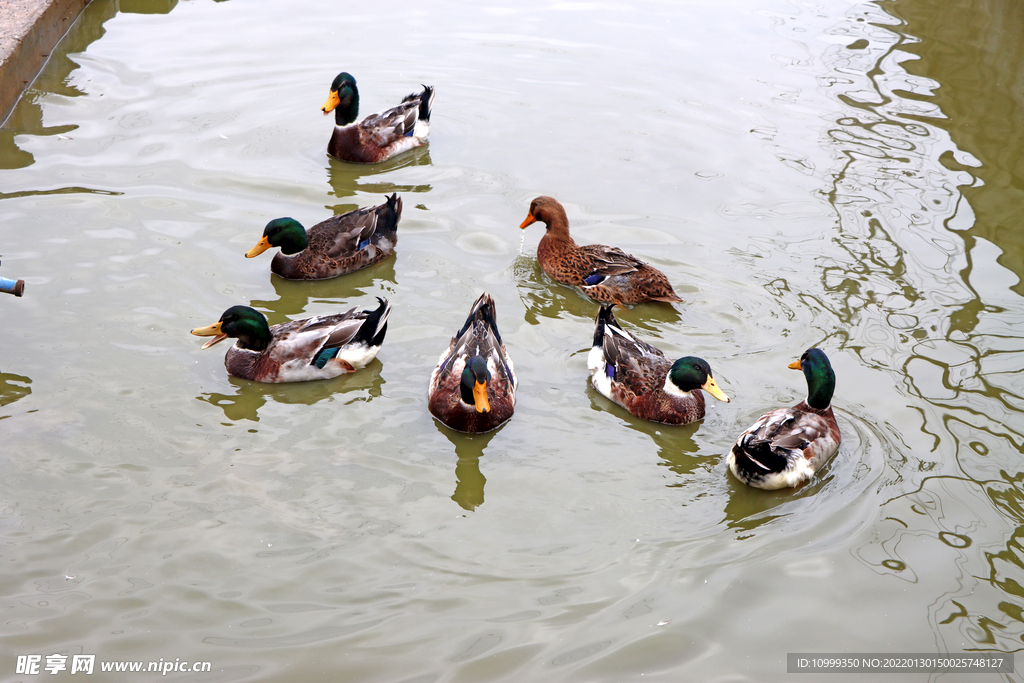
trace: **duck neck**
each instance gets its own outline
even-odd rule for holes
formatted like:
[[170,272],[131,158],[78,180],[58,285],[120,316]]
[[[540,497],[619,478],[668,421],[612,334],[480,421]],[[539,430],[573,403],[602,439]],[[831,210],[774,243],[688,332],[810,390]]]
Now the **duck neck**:
[[237,343],[239,347],[253,351],[260,352],[266,350],[272,339],[272,335],[267,324],[260,325],[254,323],[240,326],[236,333]]
[[830,408],[830,403],[834,393],[835,385],[835,378],[831,367],[821,367],[805,373],[808,381],[808,395],[805,401],[809,406],[820,412],[824,412]]
[[569,232],[569,227],[567,215],[561,206],[557,206],[552,209],[546,217],[546,232],[541,241],[544,242],[564,244],[568,245],[574,248],[577,246]]
[[334,108],[336,126],[345,126],[355,122],[358,116],[359,100],[358,92],[346,89],[348,92],[339,93],[340,103]]

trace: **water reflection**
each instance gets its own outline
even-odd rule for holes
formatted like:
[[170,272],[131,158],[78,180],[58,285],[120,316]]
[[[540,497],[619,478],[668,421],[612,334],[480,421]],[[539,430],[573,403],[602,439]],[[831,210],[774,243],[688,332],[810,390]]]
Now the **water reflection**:
[[[1024,562],[1021,558],[1022,515],[1020,454],[1024,431],[1019,428],[1024,389],[1019,381],[1019,359],[1024,348],[1020,333],[1024,242],[1019,231],[1005,229],[1006,218],[1020,212],[1019,145],[1008,143],[1005,121],[1019,121],[1024,102],[1019,90],[992,87],[992,83],[1020,83],[1024,19],[1001,3],[978,0],[944,8],[910,0],[885,3],[897,20],[870,4],[870,42],[831,51],[831,67],[852,77],[831,86],[848,109],[828,134],[843,160],[827,196],[840,217],[840,246],[849,257],[826,265],[822,279],[834,304],[828,307],[848,328],[848,344],[866,364],[898,375],[900,388],[920,413],[918,437],[905,428],[899,437],[919,446],[905,448],[895,479],[917,481],[918,489],[886,501],[876,538],[856,552],[877,573],[922,585],[934,599],[927,616],[948,649],[1019,649],[1024,627]],[[962,569],[938,577],[930,570],[938,563]],[[978,589],[987,582],[996,593]]]
[[[886,503],[887,515],[877,527],[875,541],[858,549],[857,557],[878,574],[921,586],[935,596],[929,608],[929,620],[944,648],[971,651],[1019,651],[1024,632],[1024,592],[1021,581],[1021,568],[1024,564],[1024,502],[1023,475],[1004,473],[997,481],[977,482],[954,477],[933,477],[925,480],[920,489],[898,497]],[[935,573],[932,568],[937,565],[955,567],[957,571]],[[981,589],[985,584],[995,588],[995,594]],[[993,534],[1004,535],[1003,540],[993,543]]]
[[[288,280],[269,273],[269,258],[267,258],[267,275],[278,297],[274,300],[253,299],[248,305],[265,312],[271,325],[280,323],[305,314],[310,303],[321,303],[335,306],[342,312],[353,306],[360,308],[376,308],[375,300],[369,297],[381,294],[387,298],[396,291],[395,261],[397,257],[390,257],[369,267],[331,279],[310,282]],[[381,293],[381,282],[391,283]],[[401,249],[401,241],[399,237],[398,253]]]
[[560,318],[564,312],[593,320],[596,316],[599,306],[569,287],[556,282],[543,272],[535,256],[518,255],[514,260],[511,268],[517,287],[520,299],[524,305],[526,321],[532,325],[540,324],[539,317],[552,318]]
[[464,509],[470,511],[474,510],[484,502],[484,487],[486,479],[479,469],[480,456],[462,457],[460,454],[455,468],[456,482],[456,487],[451,499]]
[[456,487],[451,499],[466,511],[472,511],[484,503],[484,487],[486,480],[480,469],[480,460],[489,443],[503,427],[483,434],[467,434],[451,430],[435,420],[435,427],[454,445],[457,462],[455,467]]
[[[357,192],[373,194],[382,197],[396,192],[400,195],[431,192],[432,186],[428,184],[402,184],[389,181],[395,177],[398,170],[411,167],[432,165],[428,145],[421,146],[380,163],[367,165],[348,163],[329,157],[328,180],[332,190],[331,194],[340,200],[354,196]],[[344,213],[359,207],[353,204],[340,203],[325,206],[336,214]]]
[[169,14],[177,5],[179,0],[118,0],[118,9],[122,12],[140,14]]
[[[991,0],[972,0],[954,5],[932,6],[928,3],[900,0],[886,4],[889,11],[907,24],[900,32],[912,38],[900,48],[921,58],[906,62],[906,70],[916,77],[940,84],[928,95],[945,116],[930,123],[949,132],[958,147],[943,156],[944,165],[965,175],[963,194],[976,218],[969,228],[971,234],[999,245],[998,263],[1024,278],[1024,235],[1013,227],[1019,222],[1020,206],[1024,205],[1024,193],[1020,179],[1020,134],[1015,124],[1024,119],[1024,97],[1019,86],[1024,62],[1024,19],[1013,5]],[[1024,279],[1011,284],[1016,293],[1024,296]],[[992,87],[995,82],[1006,87]]]
[[668,486],[682,486],[699,470],[710,471],[721,458],[720,454],[704,455],[699,454],[700,447],[693,438],[703,423],[703,419],[692,424],[676,426],[652,425],[655,430],[647,432],[658,448],[658,455],[662,461],[659,465],[664,466],[680,477],[679,481]]
[[[80,97],[87,95],[72,84],[71,73],[80,66],[74,60],[73,55],[84,52],[94,42],[105,34],[104,24],[119,12],[142,14],[167,14],[177,6],[179,0],[97,0],[88,4],[61,43],[32,87],[26,91],[0,130],[0,169],[12,170],[31,166],[35,161],[33,155],[16,144],[19,135],[72,137],[78,125],[43,126],[42,96]],[[63,188],[61,192],[91,191],[83,188]]]
[[621,425],[650,438],[658,448],[658,456],[664,462],[658,463],[681,477],[681,481],[675,482],[668,486],[681,486],[698,469],[711,470],[721,458],[720,454],[705,456],[699,455],[700,447],[693,438],[705,421],[701,420],[685,425],[665,425],[635,417],[625,409],[598,392],[587,379],[585,391],[590,400],[593,410],[612,414],[621,421]]
[[38,136],[67,136],[77,129],[78,125],[43,126],[42,98],[54,95],[71,98],[87,95],[72,84],[70,75],[79,65],[69,56],[74,53],[84,52],[89,45],[105,34],[103,24],[117,14],[116,0],[98,0],[89,4],[66,36],[62,39],[59,50],[55,50],[52,57],[30,89],[26,90],[18,104],[0,129],[0,169],[16,169],[28,167],[35,162],[33,155],[17,146],[17,136],[25,135]]
[[[27,377],[15,374],[0,372],[0,406],[8,405],[23,398],[31,393],[31,379]],[[8,416],[0,416],[1,419]]]
[[259,411],[270,401],[285,404],[297,404],[312,405],[337,396],[345,405],[380,397],[385,380],[381,375],[382,364],[376,359],[366,367],[354,373],[327,380],[275,384],[254,382],[228,376],[228,380],[236,390],[234,394],[226,394],[217,392],[203,393],[197,399],[221,409],[228,420],[232,422],[243,420],[259,422]]

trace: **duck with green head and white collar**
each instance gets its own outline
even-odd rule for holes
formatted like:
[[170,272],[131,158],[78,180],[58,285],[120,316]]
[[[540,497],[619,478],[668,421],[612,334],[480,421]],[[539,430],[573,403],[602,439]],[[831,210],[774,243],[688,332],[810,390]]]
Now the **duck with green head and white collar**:
[[601,393],[637,417],[664,424],[683,425],[702,419],[705,415],[705,403],[702,390],[721,401],[730,402],[729,397],[717,386],[708,362],[701,358],[689,356],[673,361],[669,360],[662,351],[622,329],[612,312],[613,303],[601,306],[596,322],[593,345],[587,359],[593,386]]

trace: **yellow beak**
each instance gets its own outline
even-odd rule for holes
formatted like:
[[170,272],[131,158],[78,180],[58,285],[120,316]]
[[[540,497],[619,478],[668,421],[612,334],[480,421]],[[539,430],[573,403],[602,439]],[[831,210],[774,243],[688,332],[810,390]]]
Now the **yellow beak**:
[[340,98],[336,90],[332,90],[330,94],[322,108],[323,113],[326,115],[340,104]]
[[801,363],[799,359],[786,366],[790,369],[795,369],[799,370],[802,369]]
[[536,222],[536,218],[531,214],[533,213],[528,213],[528,216],[524,220],[519,227],[522,229],[524,229],[528,226]]
[[713,378],[709,377],[706,383],[701,388],[717,399],[724,402],[730,402],[730,398],[719,388]]
[[207,327],[192,329],[191,334],[198,336],[213,336],[214,338],[204,344],[202,348],[204,350],[223,340],[228,338],[227,334],[222,333],[221,328],[222,323],[219,321]]
[[487,386],[486,382],[476,382],[473,389],[473,394],[476,411],[482,413],[491,411],[487,395]]
[[254,247],[245,254],[246,258],[252,258],[261,254],[272,247],[267,237],[263,236],[255,247]]

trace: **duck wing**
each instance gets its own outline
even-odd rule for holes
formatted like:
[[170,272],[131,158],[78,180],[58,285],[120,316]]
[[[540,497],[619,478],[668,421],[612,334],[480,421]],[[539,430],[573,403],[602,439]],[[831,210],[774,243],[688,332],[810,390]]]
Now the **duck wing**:
[[370,115],[363,120],[358,125],[365,139],[378,147],[385,148],[405,137],[412,135],[418,118],[419,101],[406,101],[397,106],[382,112]]
[[661,389],[666,375],[671,364],[661,350],[631,335],[617,326],[607,325],[603,341],[602,350],[606,363],[614,372],[613,381],[622,385],[637,395],[647,394]]
[[605,245],[594,244],[579,247],[579,252],[587,257],[590,265],[592,274],[606,277],[634,272],[644,265],[644,262],[618,248]]

